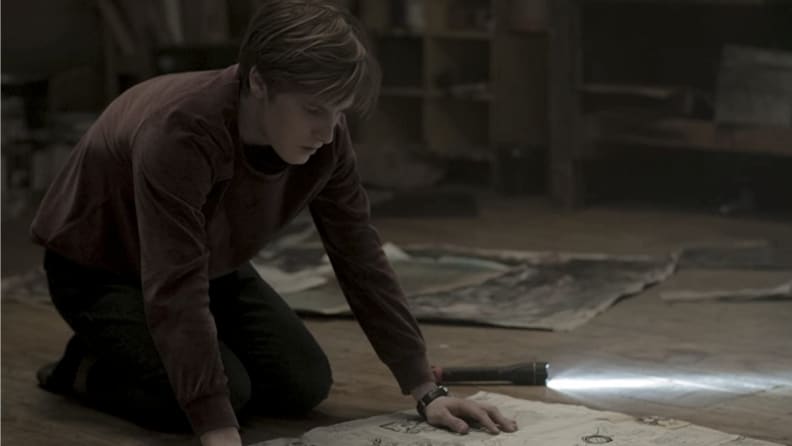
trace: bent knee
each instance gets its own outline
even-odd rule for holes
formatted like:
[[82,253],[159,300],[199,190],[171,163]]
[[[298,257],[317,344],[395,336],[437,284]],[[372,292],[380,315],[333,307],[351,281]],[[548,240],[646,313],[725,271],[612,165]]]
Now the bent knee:
[[314,408],[320,403],[327,398],[332,384],[332,372],[326,356],[322,355],[319,359],[311,362],[310,366],[294,366],[280,371],[279,378],[262,386],[254,387],[254,397],[261,409],[267,414],[292,416],[305,414]]
[[228,374],[227,375],[228,380],[227,385],[229,392],[229,398],[234,411],[239,416],[242,411],[252,398],[252,384],[250,378],[247,373],[240,373]]
[[298,370],[292,370],[285,386],[281,403],[284,414],[291,415],[296,415],[303,414],[310,411],[320,403],[327,398],[332,384],[332,373],[327,359],[323,356],[321,361],[309,368],[302,368]]

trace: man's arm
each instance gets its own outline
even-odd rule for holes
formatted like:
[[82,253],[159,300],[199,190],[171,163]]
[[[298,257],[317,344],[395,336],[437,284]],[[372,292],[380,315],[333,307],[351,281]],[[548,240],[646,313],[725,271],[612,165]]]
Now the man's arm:
[[[411,394],[417,401],[436,387],[429,365],[424,341],[416,320],[410,311],[404,294],[382,249],[379,235],[371,224],[369,203],[360,181],[348,132],[343,119],[336,132],[335,146],[337,162],[331,179],[310,207],[311,212],[341,287],[353,312],[377,353],[396,378],[404,394]],[[439,397],[426,406],[425,412],[428,422],[462,433],[470,429],[464,419],[474,419],[493,433],[499,432],[498,428],[510,432],[516,429],[516,424],[502,416],[496,408],[468,400],[451,397]]]
[[209,308],[208,251],[202,207],[213,183],[212,149],[199,145],[190,132],[157,121],[140,131],[134,143],[133,160],[134,189],[138,231],[140,236],[141,278],[148,326],[178,401],[185,412],[197,435],[213,430],[238,426],[229,398],[225,375],[220,357],[216,326]]
[[328,183],[310,205],[310,210],[341,288],[352,310],[379,357],[389,368],[398,382],[403,393],[407,394],[414,388],[433,379],[427,359],[423,338],[417,323],[411,313],[395,275],[382,250],[380,237],[370,222],[369,202],[360,182],[356,167],[356,162],[344,119],[336,130],[333,146],[324,150],[334,150],[335,162],[334,171]]

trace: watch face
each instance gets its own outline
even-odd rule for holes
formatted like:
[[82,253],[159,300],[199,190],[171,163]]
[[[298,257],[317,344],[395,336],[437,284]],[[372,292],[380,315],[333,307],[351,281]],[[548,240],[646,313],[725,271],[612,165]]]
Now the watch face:
[[432,401],[437,398],[441,396],[447,396],[449,392],[445,386],[438,386],[438,387],[430,391],[420,399],[425,404],[423,405],[428,405]]

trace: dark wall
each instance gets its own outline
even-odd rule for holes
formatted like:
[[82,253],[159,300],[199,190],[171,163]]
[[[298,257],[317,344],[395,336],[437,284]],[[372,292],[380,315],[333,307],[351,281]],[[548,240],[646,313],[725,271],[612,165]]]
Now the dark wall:
[[694,4],[680,2],[651,4],[622,2],[596,2],[586,7],[583,28],[586,59],[585,76],[587,81],[641,83],[664,85],[686,85],[707,90],[714,89],[723,46],[729,44],[745,45],[762,48],[792,50],[792,1],[783,0],[762,5]]
[[100,40],[98,18],[93,2],[85,0],[2,0],[2,70],[4,74],[50,75],[77,67],[96,64],[100,55]]

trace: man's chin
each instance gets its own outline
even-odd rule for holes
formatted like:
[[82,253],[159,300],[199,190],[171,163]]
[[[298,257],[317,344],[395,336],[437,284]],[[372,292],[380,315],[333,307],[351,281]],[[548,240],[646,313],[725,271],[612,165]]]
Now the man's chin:
[[310,157],[311,154],[306,151],[291,150],[293,151],[285,151],[285,153],[278,153],[278,155],[286,164],[291,165],[301,165],[306,163]]
[[316,153],[316,149],[309,150],[304,148],[301,148],[299,153],[295,153],[293,157],[288,162],[295,165],[301,165],[307,163],[310,158]]
[[288,164],[293,165],[302,165],[306,163],[307,163],[311,156],[312,155],[304,155],[302,156],[294,156],[287,160],[285,160]]

